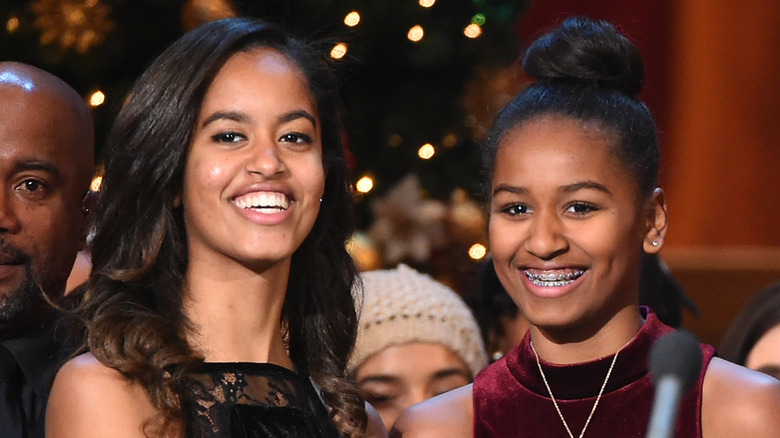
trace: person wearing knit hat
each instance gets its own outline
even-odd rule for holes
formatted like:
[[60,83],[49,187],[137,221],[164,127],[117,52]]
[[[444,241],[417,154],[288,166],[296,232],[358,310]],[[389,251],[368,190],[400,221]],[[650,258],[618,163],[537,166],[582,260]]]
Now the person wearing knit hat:
[[487,365],[487,357],[477,323],[469,308],[456,292],[427,275],[402,264],[393,269],[362,272],[362,297],[357,293],[359,320],[357,342],[349,363],[350,372],[357,382],[366,400],[376,408],[389,430],[404,408],[444,392],[470,383],[478,372]]

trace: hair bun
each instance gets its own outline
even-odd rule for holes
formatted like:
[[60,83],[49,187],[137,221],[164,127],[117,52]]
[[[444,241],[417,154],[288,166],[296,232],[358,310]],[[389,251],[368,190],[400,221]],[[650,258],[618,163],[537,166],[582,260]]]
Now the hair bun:
[[616,30],[610,23],[583,17],[572,17],[565,20],[559,28],[537,39],[529,48],[523,59],[523,68],[526,73],[540,81],[558,82],[606,87],[618,90],[634,98],[641,89],[644,78],[644,68],[640,53],[634,44]]

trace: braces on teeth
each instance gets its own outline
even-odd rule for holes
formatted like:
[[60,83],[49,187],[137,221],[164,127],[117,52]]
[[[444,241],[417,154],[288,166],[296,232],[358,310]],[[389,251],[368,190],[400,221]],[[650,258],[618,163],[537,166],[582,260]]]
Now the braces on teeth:
[[584,273],[584,271],[577,271],[566,274],[534,274],[529,272],[525,272],[526,275],[532,283],[538,286],[545,286],[550,287],[563,286],[572,282]]

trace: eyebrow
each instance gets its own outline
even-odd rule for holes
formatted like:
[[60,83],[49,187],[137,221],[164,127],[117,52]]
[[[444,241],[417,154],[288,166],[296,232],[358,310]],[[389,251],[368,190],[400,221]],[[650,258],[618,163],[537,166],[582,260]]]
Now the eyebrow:
[[206,118],[202,124],[202,128],[218,120],[228,120],[235,121],[241,123],[246,123],[250,120],[249,116],[244,113],[240,112],[230,111],[217,111]]
[[[202,124],[202,128],[218,120],[229,120],[241,123],[247,123],[252,119],[246,113],[234,111],[217,111],[206,118]],[[317,125],[317,122],[314,116],[307,111],[303,110],[295,110],[279,116],[277,120],[281,123],[285,123],[302,118],[309,120],[316,129]]]
[[523,187],[512,186],[507,184],[500,184],[492,191],[492,196],[494,196],[501,192],[506,192],[512,194],[525,194],[529,193],[529,190]]
[[463,369],[459,368],[450,368],[448,369],[440,370],[433,375],[433,379],[437,380],[446,378],[454,376],[462,376],[470,380],[470,373]]
[[396,383],[399,379],[395,376],[383,374],[376,375],[370,375],[357,381],[357,384],[360,385],[367,383]]
[[61,178],[61,172],[57,166],[52,162],[47,160],[33,159],[27,159],[25,160],[21,160],[14,163],[13,172],[17,173],[25,171],[43,171],[52,175],[56,178]]
[[316,129],[317,125],[317,122],[314,116],[307,111],[303,110],[297,110],[285,114],[279,117],[279,122],[289,122],[297,119],[302,118],[309,120]]
[[560,187],[559,191],[566,193],[572,193],[581,190],[585,189],[596,190],[604,192],[611,195],[612,193],[607,187],[602,184],[592,181],[584,181]]
[[[573,193],[580,190],[596,190],[604,192],[612,196],[612,192],[604,185],[593,181],[583,181],[559,187],[559,192],[566,193]],[[501,192],[506,192],[512,194],[527,194],[531,191],[524,187],[513,186],[505,184],[500,184],[493,190],[492,195],[494,196]]]

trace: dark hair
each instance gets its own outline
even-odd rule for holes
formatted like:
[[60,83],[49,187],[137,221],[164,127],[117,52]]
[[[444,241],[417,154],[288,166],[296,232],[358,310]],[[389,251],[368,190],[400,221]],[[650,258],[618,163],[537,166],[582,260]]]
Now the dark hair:
[[582,17],[570,17],[559,28],[541,37],[530,46],[523,59],[523,70],[538,80],[525,89],[500,111],[487,137],[484,149],[484,161],[489,187],[497,149],[505,136],[523,122],[545,115],[561,115],[584,121],[597,121],[607,132],[615,134],[614,154],[628,167],[634,177],[641,195],[648,197],[656,186],[659,162],[659,149],[655,124],[649,109],[637,97],[644,79],[644,70],[641,56],[636,47],[609,23]]
[[760,338],[769,330],[780,323],[780,281],[761,290],[753,296],[749,300],[736,316],[728,328],[718,351],[721,357],[736,364],[745,365],[749,353]]
[[292,38],[276,26],[251,18],[233,18],[208,23],[188,33],[167,48],[136,81],[113,125],[104,152],[105,175],[99,196],[93,245],[93,272],[88,284],[82,309],[88,331],[87,347],[103,363],[142,385],[161,414],[164,427],[185,420],[181,405],[180,382],[202,361],[184,339],[190,324],[183,312],[182,285],[188,261],[182,210],[173,206],[181,191],[187,153],[203,98],[214,77],[232,55],[259,47],[272,47],[295,63],[306,76],[322,125],[323,164],[326,170],[324,198],[313,229],[292,257],[291,274],[283,310],[291,359],[298,368],[309,372],[322,390],[336,426],[347,435],[358,434],[366,425],[366,414],[358,391],[347,379],[346,362],[355,341],[357,321],[351,292],[357,270],[344,245],[353,230],[352,201],[340,131],[339,107],[334,79],[325,56],[312,45]]

